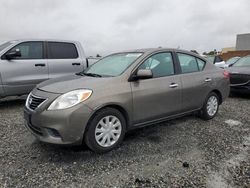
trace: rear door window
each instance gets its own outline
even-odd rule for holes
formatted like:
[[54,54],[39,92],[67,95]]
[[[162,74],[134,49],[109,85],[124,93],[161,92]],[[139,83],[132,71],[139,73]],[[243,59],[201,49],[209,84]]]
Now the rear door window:
[[177,53],[180,64],[181,69],[182,73],[187,73],[198,72],[200,70],[197,62],[195,57],[187,54]]
[[71,43],[59,42],[48,42],[48,58],[51,59],[74,59],[78,58],[78,53],[75,44]]

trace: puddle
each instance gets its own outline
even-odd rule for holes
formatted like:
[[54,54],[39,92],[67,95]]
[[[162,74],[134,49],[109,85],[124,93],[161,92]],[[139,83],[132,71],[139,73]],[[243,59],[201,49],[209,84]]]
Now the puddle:
[[[228,185],[226,180],[230,180],[232,179],[231,175],[228,170],[228,168],[233,168],[240,165],[240,162],[245,161],[249,155],[247,150],[246,150],[241,147],[242,148],[238,154],[232,157],[226,161],[220,166],[220,170],[217,172],[212,172],[208,179],[207,183],[207,187],[215,188],[226,187],[233,187],[230,185],[229,183]],[[250,144],[250,137],[249,135],[244,137],[244,141],[243,142],[245,145]],[[234,119],[233,122],[235,123]],[[238,123],[237,125],[239,125]]]
[[228,120],[227,120],[224,122],[231,126],[241,126],[242,124],[240,121],[230,119]]
[[215,173],[211,175],[210,176],[207,183],[207,187],[210,188],[228,188],[229,186],[226,182],[224,178],[217,173]]
[[237,155],[236,156],[231,158],[227,161],[226,162],[226,166],[228,167],[232,167],[237,166],[241,163],[240,162],[245,160],[246,158],[246,154],[245,153],[241,153]]
[[244,128],[243,125],[243,123],[239,121],[231,119],[227,120],[226,119],[225,123],[228,124],[231,129],[238,131],[244,131],[245,132],[249,130],[248,128]]

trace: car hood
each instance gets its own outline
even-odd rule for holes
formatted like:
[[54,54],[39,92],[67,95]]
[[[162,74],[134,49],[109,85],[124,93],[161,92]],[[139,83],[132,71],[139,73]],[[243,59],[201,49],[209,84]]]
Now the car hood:
[[57,78],[51,79],[41,83],[37,85],[37,89],[44,91],[53,93],[57,93],[62,94],[73,90],[80,89],[84,89],[82,88],[89,89],[94,89],[94,88],[102,86],[109,83],[111,79],[114,79],[114,77],[105,77],[101,78],[97,77],[81,76],[75,75],[70,75],[72,76],[68,76]]
[[231,67],[226,69],[228,70],[226,71],[229,71],[229,73],[234,74],[250,74],[250,67]]

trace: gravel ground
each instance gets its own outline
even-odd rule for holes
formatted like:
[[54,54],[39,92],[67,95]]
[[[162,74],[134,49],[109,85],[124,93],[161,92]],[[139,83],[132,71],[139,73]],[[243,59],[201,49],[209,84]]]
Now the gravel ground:
[[250,187],[250,97],[237,96],[229,99],[221,106],[217,117],[209,121],[204,121],[194,116],[185,117],[141,129],[136,130],[127,134],[125,139],[120,148],[106,154],[100,155],[93,153],[84,147],[63,147],[45,144],[39,142],[28,132],[24,126],[24,121],[22,116],[23,100],[1,100],[0,106],[0,187],[171,187]]

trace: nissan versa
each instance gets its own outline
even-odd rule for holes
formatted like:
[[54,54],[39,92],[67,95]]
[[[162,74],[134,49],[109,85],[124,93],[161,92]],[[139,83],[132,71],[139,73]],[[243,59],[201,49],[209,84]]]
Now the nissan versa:
[[167,49],[159,48],[157,49],[147,49],[116,53],[103,58],[84,71],[71,76],[52,79],[39,84],[28,96],[24,113],[27,127],[40,141],[56,144],[81,144],[85,142],[89,148],[96,152],[106,152],[111,150],[118,146],[122,141],[126,132],[132,129],[192,113],[197,111],[203,119],[208,120],[212,118],[217,114],[219,106],[226,98],[229,94],[229,73],[216,67],[205,59],[193,53],[177,49]]

